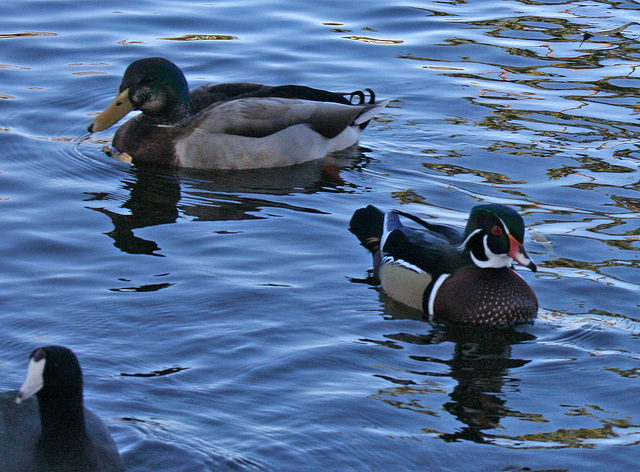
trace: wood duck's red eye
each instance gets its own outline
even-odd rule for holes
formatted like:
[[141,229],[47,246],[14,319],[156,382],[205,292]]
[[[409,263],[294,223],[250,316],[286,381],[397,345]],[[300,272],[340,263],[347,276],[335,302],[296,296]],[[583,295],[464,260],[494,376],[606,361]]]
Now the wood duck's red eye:
[[503,230],[501,226],[497,225],[494,225],[491,229],[491,233],[496,236],[500,236],[503,234]]

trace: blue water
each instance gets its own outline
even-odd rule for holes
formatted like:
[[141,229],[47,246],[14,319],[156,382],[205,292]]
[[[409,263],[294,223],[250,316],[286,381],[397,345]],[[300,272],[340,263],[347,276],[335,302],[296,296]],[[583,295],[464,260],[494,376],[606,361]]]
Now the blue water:
[[[634,2],[492,0],[408,3],[378,0],[364,2],[224,1],[65,2],[16,0],[0,6],[0,317],[0,390],[16,389],[22,382],[30,349],[43,344],[63,344],[76,351],[84,368],[86,403],[107,422],[130,471],[495,471],[510,466],[618,471],[635,470],[640,459],[640,418],[637,397],[640,368],[640,156],[638,150],[639,26],[632,25],[620,34],[585,35],[640,20],[640,7]],[[394,102],[367,129],[357,150],[337,156],[339,176],[326,177],[319,162],[289,169],[241,173],[194,173],[131,167],[101,153],[114,129],[83,140],[86,125],[114,96],[123,71],[132,60],[151,56],[167,56],[183,69],[191,85],[228,81],[303,84],[341,92],[369,87]],[[425,322],[366,282],[371,259],[346,228],[353,210],[371,203],[385,209],[398,208],[462,227],[470,207],[479,202],[500,202],[520,210],[527,225],[552,243],[526,242],[539,272],[520,272],[537,293],[542,310],[536,323],[511,329],[475,330]]]

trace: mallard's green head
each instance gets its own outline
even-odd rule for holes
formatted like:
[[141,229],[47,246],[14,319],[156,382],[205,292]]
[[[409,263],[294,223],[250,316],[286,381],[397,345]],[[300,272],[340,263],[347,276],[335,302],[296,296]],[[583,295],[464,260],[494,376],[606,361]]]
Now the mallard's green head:
[[126,70],[116,97],[106,110],[93,120],[87,129],[91,132],[101,131],[111,126],[128,114],[131,110],[140,110],[151,122],[159,124],[175,124],[189,115],[189,91],[187,82],[181,70],[169,60],[162,58],[156,57],[138,60],[129,65]]

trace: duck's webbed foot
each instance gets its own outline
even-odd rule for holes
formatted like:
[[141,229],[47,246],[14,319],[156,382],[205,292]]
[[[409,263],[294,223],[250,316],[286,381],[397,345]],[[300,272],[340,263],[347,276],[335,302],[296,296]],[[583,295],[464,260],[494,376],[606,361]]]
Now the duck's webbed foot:
[[108,146],[103,146],[102,150],[110,157],[114,158],[114,159],[124,163],[132,164],[133,159],[129,154],[125,153],[120,153],[116,150]]

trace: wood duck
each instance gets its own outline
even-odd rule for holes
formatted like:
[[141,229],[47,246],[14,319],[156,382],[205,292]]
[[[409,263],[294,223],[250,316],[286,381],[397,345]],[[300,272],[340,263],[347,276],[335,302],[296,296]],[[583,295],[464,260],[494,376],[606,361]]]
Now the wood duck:
[[344,149],[355,144],[369,121],[386,106],[389,101],[376,101],[373,92],[367,89],[369,97],[362,90],[347,94],[330,92],[297,85],[270,86],[252,83],[231,83],[204,85],[190,91],[183,72],[169,60],[157,57],[135,60],[126,70],[116,97],[106,110],[89,123],[88,132],[95,132],[107,129],[133,110],[143,111],[119,128],[113,139],[113,144],[123,160],[173,166],[206,169],[250,169],[289,166],[324,157],[328,153]]
[[[476,324],[514,324],[533,320],[537,315],[538,303],[534,292],[512,267],[513,260],[535,272],[537,267],[528,256],[523,246],[524,222],[520,215],[511,208],[497,204],[481,204],[472,209],[464,233],[447,226],[430,223],[412,215],[399,211],[385,213],[372,205],[356,210],[350,222],[350,231],[356,235],[363,246],[373,253],[374,274],[390,297],[427,314],[430,319],[436,318],[454,322]],[[418,230],[401,224],[400,215],[420,225]]]

